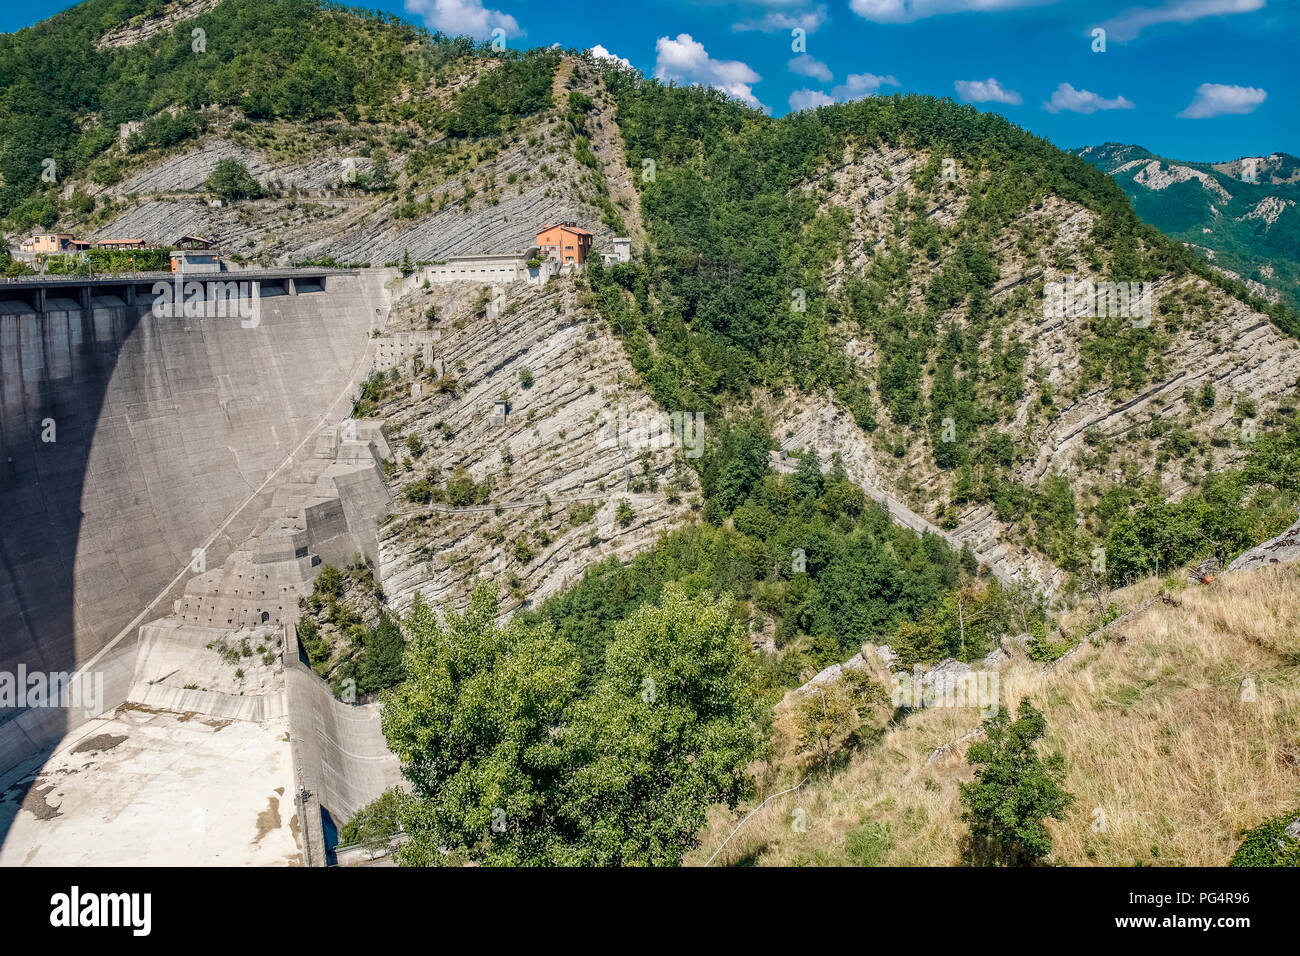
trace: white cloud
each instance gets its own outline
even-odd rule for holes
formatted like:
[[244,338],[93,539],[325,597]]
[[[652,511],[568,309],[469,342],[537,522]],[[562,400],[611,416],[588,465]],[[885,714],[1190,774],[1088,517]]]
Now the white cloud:
[[1014,91],[1003,88],[997,79],[991,77],[983,81],[974,81],[960,80],[955,83],[956,92],[966,102],[982,103],[993,102],[1019,106],[1023,101],[1021,95]]
[[1252,112],[1265,101],[1267,94],[1264,89],[1223,84],[1203,83],[1198,88],[1191,104],[1177,115],[1183,118],[1199,119],[1234,114],[1247,114]]
[[791,59],[787,65],[790,71],[800,75],[810,77],[825,82],[830,82],[833,78],[833,74],[827,65],[808,54],[804,53]]
[[1067,111],[1088,114],[1098,111],[1134,108],[1134,104],[1121,95],[1109,100],[1089,91],[1076,89],[1068,83],[1061,83],[1054,92],[1049,102],[1044,103],[1044,108],[1053,113]]
[[405,8],[408,12],[420,16],[428,27],[450,36],[468,35],[477,39],[488,39],[494,29],[501,28],[507,36],[519,36],[521,32],[515,17],[501,11],[484,8],[482,0],[405,0]]
[[1169,23],[1187,24],[1204,17],[1254,12],[1264,7],[1267,0],[1169,0],[1157,7],[1133,7],[1100,24],[1107,32],[1107,39],[1123,42],[1134,39],[1148,27]]
[[890,23],[906,23],[937,15],[967,12],[994,12],[1026,6],[1049,4],[1056,0],[850,0],[850,8],[858,15],[873,22]]
[[834,98],[821,91],[804,88],[793,92],[789,98],[789,104],[792,110],[802,110],[832,104],[836,102]]
[[810,10],[787,13],[778,11],[770,11],[758,20],[750,19],[733,24],[733,30],[738,32],[753,31],[768,33],[786,32],[801,27],[808,35],[816,32],[827,20],[827,7],[823,4]]
[[675,38],[661,37],[656,42],[657,59],[653,75],[659,80],[701,84],[716,88],[754,108],[767,109],[753,94],[752,85],[760,81],[762,77],[746,64],[739,61],[716,60],[710,57],[703,45],[684,32]]
[[589,52],[597,59],[609,61],[630,69],[632,68],[632,64],[626,58],[620,57],[612,53],[601,44],[597,44],[591,48]]
[[844,101],[861,98],[873,95],[884,85],[899,86],[897,79],[891,75],[880,76],[869,73],[849,74],[846,78],[846,82],[833,88],[832,95],[835,100]]

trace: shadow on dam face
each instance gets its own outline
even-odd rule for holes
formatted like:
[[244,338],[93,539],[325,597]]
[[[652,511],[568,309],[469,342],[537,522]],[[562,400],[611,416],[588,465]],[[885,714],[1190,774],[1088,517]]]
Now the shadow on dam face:
[[[265,294],[253,325],[237,316],[168,317],[154,313],[151,286],[45,289],[43,313],[0,288],[0,779],[9,782],[38,767],[68,732],[124,700],[132,679],[138,624],[167,614],[188,576],[218,565],[246,537],[280,476],[322,424],[346,417],[367,363],[371,328],[385,299],[382,274],[331,275],[299,286],[300,294]],[[67,695],[39,694],[78,670]],[[0,843],[11,821],[0,817]]]

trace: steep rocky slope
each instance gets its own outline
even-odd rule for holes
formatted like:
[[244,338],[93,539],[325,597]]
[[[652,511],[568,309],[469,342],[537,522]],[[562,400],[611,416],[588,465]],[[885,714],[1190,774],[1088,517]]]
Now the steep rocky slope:
[[[1091,249],[1098,215],[1079,204],[1052,196],[1004,229],[991,247],[999,276],[988,297],[1002,319],[999,340],[984,336],[978,344],[983,364],[994,364],[999,349],[1021,349],[1028,380],[994,427],[1013,436],[1022,450],[1012,468],[1013,479],[1032,486],[1050,475],[1066,475],[1082,493],[1079,508],[1086,515],[1101,492],[1112,483],[1142,479],[1156,480],[1167,497],[1176,498],[1208,475],[1241,458],[1256,425],[1293,411],[1300,378],[1300,344],[1244,303],[1194,275],[1168,275],[1149,280],[1150,320],[1136,314],[1134,344],[1146,353],[1138,376],[1129,382],[1089,381],[1083,371],[1097,316],[1085,301],[1063,312],[1044,307],[1049,286],[1115,281]],[[887,405],[876,412],[880,427],[867,436],[844,411],[787,400],[774,417],[791,423],[782,444],[793,448],[831,430],[799,424],[814,419],[837,422],[832,440],[819,443],[824,457],[838,447],[858,481],[893,493],[974,549],[982,559],[1013,574],[1023,567],[1040,585],[1054,589],[1063,580],[1060,570],[1017,543],[1014,520],[987,503],[954,501],[960,472],[935,467],[936,442],[913,427],[895,424]],[[827,170],[825,202],[849,213],[851,239],[830,271],[831,289],[842,288],[854,272],[869,266],[874,255],[887,255],[899,208],[916,199],[925,205],[917,216],[942,231],[956,226],[979,177],[955,162],[952,182],[918,188],[912,177],[932,162],[926,153],[895,148],[868,151]],[[894,293],[906,308],[923,308],[926,283],[937,266],[933,258],[918,254]],[[850,334],[845,349],[866,373],[880,375],[883,357],[874,337]],[[1161,437],[1172,424],[1191,439],[1192,452],[1173,459]],[[971,326],[961,308],[940,317],[967,331]],[[923,376],[922,391],[935,394],[934,366]],[[1197,398],[1208,386],[1218,398],[1209,408]],[[897,246],[905,251],[914,242],[905,231]]]
[[[434,365],[415,374],[407,367],[378,406],[398,459],[390,482],[401,502],[381,533],[381,576],[392,607],[405,611],[417,590],[430,604],[463,606],[474,585],[484,577],[495,580],[508,596],[504,609],[535,603],[577,579],[587,565],[611,556],[627,560],[667,529],[690,519],[693,478],[682,455],[686,452],[642,388],[607,325],[593,309],[580,277],[561,276],[540,289],[519,283],[503,288],[501,300],[490,299],[491,288],[464,284],[414,289],[400,304],[392,328],[424,327],[429,308],[437,315]],[[448,489],[460,471],[477,485],[491,485],[480,500],[464,504],[454,493],[440,501],[411,502],[411,484],[425,480]],[[494,414],[498,401],[509,405],[503,423]],[[617,517],[621,501],[630,507],[632,516]]]

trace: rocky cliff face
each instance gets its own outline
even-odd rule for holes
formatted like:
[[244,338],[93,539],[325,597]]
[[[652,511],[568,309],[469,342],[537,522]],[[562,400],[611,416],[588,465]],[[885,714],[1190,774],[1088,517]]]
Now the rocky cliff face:
[[[695,484],[682,456],[691,450],[678,443],[638,383],[621,347],[587,301],[582,278],[564,274],[541,288],[518,283],[502,288],[499,306],[493,304],[491,288],[467,284],[416,288],[401,301],[395,319],[396,327],[425,325],[430,307],[437,316],[434,368],[399,369],[389,397],[378,405],[397,459],[389,482],[399,503],[380,535],[380,574],[391,606],[404,611],[417,593],[434,605],[463,606],[478,580],[491,580],[503,591],[505,610],[538,602],[576,580],[588,565],[613,556],[626,561],[672,527],[691,519]],[[458,475],[490,490],[472,500],[451,495],[425,503],[410,500],[412,486],[423,480],[450,491]]]
[[176,0],[166,5],[161,15],[152,17],[141,15],[134,17],[125,25],[107,33],[96,42],[99,48],[132,46],[159,34],[169,31],[179,23],[194,18],[215,8],[221,0]]

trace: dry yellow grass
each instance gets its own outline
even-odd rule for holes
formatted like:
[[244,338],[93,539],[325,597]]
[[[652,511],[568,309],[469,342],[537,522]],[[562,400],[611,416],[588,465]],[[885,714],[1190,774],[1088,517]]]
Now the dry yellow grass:
[[[1086,645],[1052,670],[1019,658],[1001,669],[1001,700],[1013,706],[1027,696],[1044,711],[1049,725],[1043,748],[1063,752],[1068,767],[1065,787],[1077,798],[1064,820],[1049,823],[1054,845],[1053,862],[1068,865],[1225,865],[1240,841],[1240,831],[1300,806],[1300,566],[1290,565],[1226,575],[1207,587],[1189,586],[1124,621],[1099,645]],[[816,775],[801,789],[773,800],[749,820],[718,855],[713,864],[810,865],[823,864],[954,865],[964,831],[958,785],[972,778],[963,741],[927,765],[931,751],[978,728],[979,712],[966,708],[916,712],[828,780]],[[717,810],[702,836],[702,846],[686,862],[702,865],[731,832],[739,816]],[[800,778],[787,768],[764,768],[766,795],[792,785]],[[1121,596],[1130,607],[1156,590],[1149,581]]]

